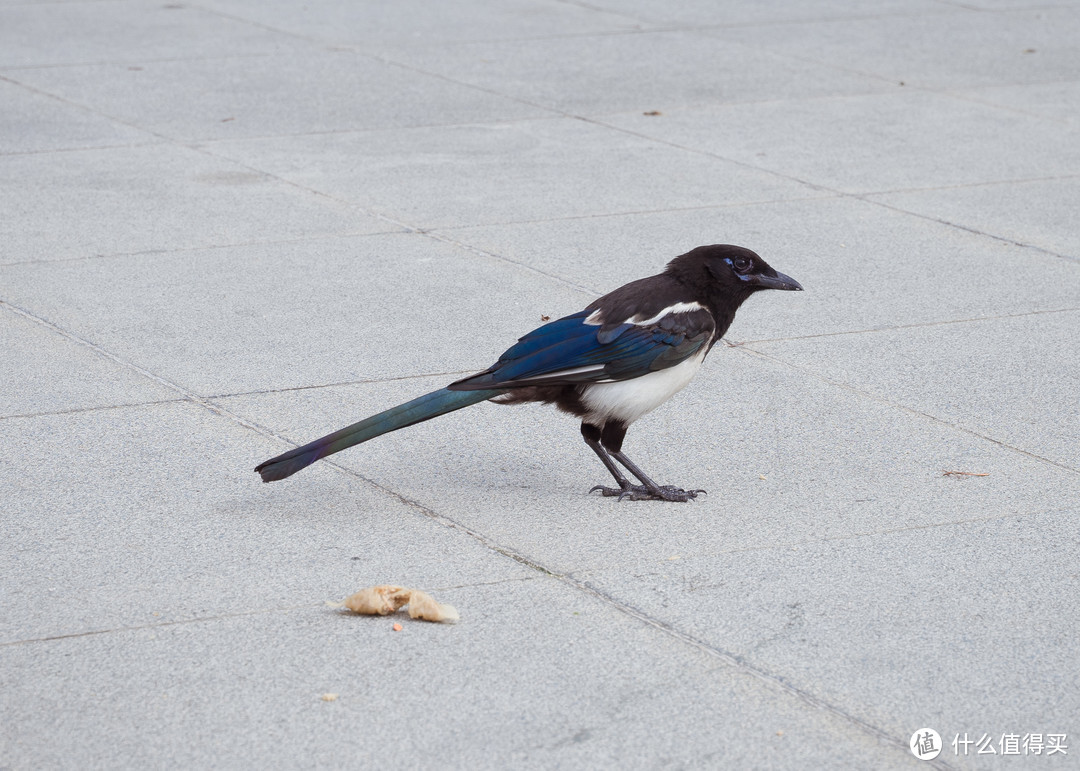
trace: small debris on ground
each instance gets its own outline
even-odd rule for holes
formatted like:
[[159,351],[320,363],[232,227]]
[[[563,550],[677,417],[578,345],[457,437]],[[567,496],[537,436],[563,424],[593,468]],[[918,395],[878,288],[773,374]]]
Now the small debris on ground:
[[325,693],[321,695],[321,700],[325,702],[332,702],[337,700],[339,694],[333,693]]
[[387,615],[398,610],[409,602],[410,590],[396,585],[379,585],[364,589],[351,595],[343,601],[342,605],[353,612],[368,615]]
[[410,596],[408,604],[409,614],[411,618],[437,622],[455,622],[459,620],[459,614],[452,606],[441,604],[425,592],[413,590]]
[[[460,618],[456,609],[449,605],[439,603],[430,595],[422,591],[394,585],[379,585],[364,589],[348,597],[341,604],[333,604],[334,607],[344,607],[353,612],[366,615],[387,615],[397,611],[407,605],[410,617],[433,622],[456,622]],[[400,625],[395,624],[395,631],[400,631]]]
[[961,476],[984,477],[989,476],[989,473],[985,473],[961,471],[947,471],[942,472],[944,476]]

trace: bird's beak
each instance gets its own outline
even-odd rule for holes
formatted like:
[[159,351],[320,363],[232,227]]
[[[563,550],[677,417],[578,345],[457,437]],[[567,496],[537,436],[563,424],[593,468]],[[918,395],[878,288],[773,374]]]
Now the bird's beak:
[[799,282],[787,275],[777,272],[775,276],[769,276],[762,274],[754,274],[747,276],[748,283],[763,289],[772,289],[792,291],[802,291],[803,288]]

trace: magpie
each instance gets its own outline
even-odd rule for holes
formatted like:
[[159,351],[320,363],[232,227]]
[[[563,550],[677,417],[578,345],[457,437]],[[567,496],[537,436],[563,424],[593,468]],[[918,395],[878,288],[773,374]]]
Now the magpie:
[[[589,491],[624,499],[686,502],[704,491],[657,484],[621,451],[629,425],[662,404],[688,384],[713,346],[728,329],[738,308],[751,295],[763,289],[803,290],[796,280],[773,269],[755,252],[735,245],[700,246],[672,260],[661,274],[631,282],[595,300],[583,310],[541,326],[518,340],[489,368],[261,463],[256,469],[264,482],[281,480],[324,457],[390,432],[487,400],[502,404],[541,402],[581,418],[581,437],[615,479],[617,487],[598,485]],[[632,483],[620,468],[620,464],[641,483]]]

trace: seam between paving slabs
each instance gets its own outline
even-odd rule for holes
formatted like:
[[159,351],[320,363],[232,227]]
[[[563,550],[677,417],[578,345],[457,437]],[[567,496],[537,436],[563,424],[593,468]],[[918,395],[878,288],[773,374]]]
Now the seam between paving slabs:
[[862,397],[931,421],[935,423],[973,436],[1013,452],[1065,471],[1080,475],[1080,469],[1050,459],[962,425],[948,421],[930,414],[907,406],[833,379],[802,366],[796,365],[766,353],[743,346],[737,346],[736,350],[743,351],[747,355],[757,357],[784,366],[833,386],[841,388]]
[[[383,378],[369,378],[329,383],[283,387],[242,392],[215,394],[204,397],[209,400],[224,399],[245,396],[256,396],[309,390],[381,383],[392,383],[436,377],[457,378],[474,373],[475,369],[447,372],[434,372]],[[188,400],[184,395],[171,399],[158,399],[74,408],[50,410],[27,413],[16,413],[0,415],[0,421],[8,420],[72,414],[176,403]],[[12,307],[7,303],[0,300],[0,306]]]
[[[153,147],[165,144],[161,139],[157,141],[137,142],[131,142],[115,144],[98,144],[83,146],[62,147],[34,150],[0,151],[0,158],[9,158],[27,156],[71,153],[100,150],[108,150]],[[0,80],[8,80],[1,76]]]
[[[980,230],[977,228],[961,224],[937,217],[916,212],[878,200],[871,199],[862,194],[852,194],[851,197],[893,211],[901,213],[977,235],[983,236],[1008,245],[1029,249],[1075,264],[1080,262],[1080,257],[1066,254],[1032,244]],[[1027,180],[1015,180],[1016,184]]]
[[[61,69],[79,67],[93,67],[119,65],[173,63],[178,62],[201,61],[213,62],[231,59],[248,59],[271,58],[278,55],[273,52],[231,52],[222,54],[211,54],[168,56],[148,56],[131,59],[117,59],[113,58],[46,62],[1,65],[0,69],[3,73],[36,70]],[[23,5],[34,5],[36,0],[23,0]],[[1,74],[0,79],[4,79]]]
[[[1002,522],[1008,520],[1024,520],[1032,515],[1016,511],[1004,514],[941,522],[933,522],[871,531],[855,532],[822,537],[815,540],[806,539],[781,543],[754,545],[725,549],[684,550],[677,557],[681,561],[772,551],[788,551],[812,548],[826,543],[840,543],[915,532]],[[605,564],[596,563],[580,570],[570,571],[572,575],[585,579],[590,576],[615,570],[622,566],[611,563]],[[633,565],[636,569],[671,567],[673,558],[641,559]],[[1072,514],[1074,510],[1059,508],[1043,513]]]
[[1069,172],[1060,174],[1047,175],[1035,177],[1023,177],[988,181],[947,183],[938,185],[888,189],[877,191],[864,192],[859,194],[867,197],[928,192],[962,190],[984,187],[991,187],[1006,184],[1025,184],[1032,183],[1076,180],[1080,177],[1080,173]]
[[876,327],[870,328],[783,337],[736,341],[725,338],[724,342],[732,348],[747,347],[762,343],[785,342],[800,341],[860,334],[879,333],[901,330],[955,325],[1044,315],[1079,312],[1080,307],[1064,308],[1028,311],[1016,313],[1008,313],[990,316],[982,316]]
[[[699,650],[814,708],[828,713],[893,749],[907,753],[905,742],[892,736],[882,729],[836,706],[793,684],[785,678],[752,665],[733,654],[648,615],[640,610],[599,590],[580,578],[552,571],[540,562],[418,502],[398,492],[328,459],[324,459],[325,463],[392,497],[418,513],[449,529],[464,533],[492,551],[507,557],[544,575],[552,577],[580,591],[596,598],[620,612]],[[264,436],[292,444],[282,436],[202,397],[51,322],[0,299],[1,306],[148,378],[182,395],[183,399]],[[932,767],[947,769],[953,766],[934,760]]]
[[[307,243],[325,240],[361,238],[400,234],[404,232],[400,229],[391,227],[386,230],[374,232],[349,232],[323,233],[294,237],[275,238],[200,245],[189,245],[126,251],[102,252],[63,257],[51,257],[24,259],[7,262],[0,262],[0,269],[16,266],[67,263],[94,260],[120,259],[136,257],[182,254],[192,252],[223,250],[256,246],[269,246]],[[113,148],[82,148],[88,151]],[[276,178],[264,175],[277,182]]]
[[689,206],[675,206],[651,209],[626,210],[611,212],[597,212],[528,219],[502,220],[496,223],[443,225],[431,227],[430,231],[446,232],[464,230],[468,231],[488,228],[564,222],[583,220],[639,216],[644,215],[717,210],[760,206],[770,204],[825,200],[844,197],[840,195],[816,194],[807,196],[780,199],[768,198],[757,200]]
[[157,405],[175,403],[185,401],[181,396],[173,399],[157,399],[142,401],[64,409],[50,410],[28,413],[16,413],[4,415],[0,415],[0,421],[24,419],[30,419],[40,417],[77,414]]
[[[168,627],[203,623],[255,616],[262,616],[279,613],[288,613],[299,610],[322,608],[338,604],[324,601],[232,612],[172,620],[165,620],[146,623],[43,636],[43,637],[19,639],[0,642],[0,648],[28,645],[69,639]],[[537,580],[537,576],[527,576],[490,581],[484,581],[448,586],[430,588],[430,592],[445,592],[458,589],[489,586]]]

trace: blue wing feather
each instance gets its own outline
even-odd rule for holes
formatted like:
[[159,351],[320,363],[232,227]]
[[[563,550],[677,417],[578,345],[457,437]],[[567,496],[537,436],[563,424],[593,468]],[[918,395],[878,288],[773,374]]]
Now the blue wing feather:
[[583,320],[590,314],[587,310],[548,323],[520,338],[518,342],[502,354],[499,359],[499,363],[516,360],[529,355],[571,336],[587,334],[590,329],[595,331],[597,327],[583,324]]
[[711,315],[703,310],[669,315],[647,327],[626,323],[609,328],[583,323],[590,313],[586,310],[551,322],[527,334],[505,352],[493,366],[487,370],[451,384],[452,390],[540,385],[555,385],[629,379],[672,366],[696,354],[710,339],[714,326]]

